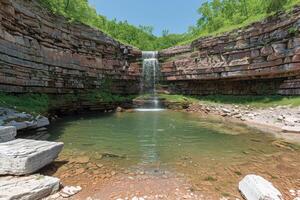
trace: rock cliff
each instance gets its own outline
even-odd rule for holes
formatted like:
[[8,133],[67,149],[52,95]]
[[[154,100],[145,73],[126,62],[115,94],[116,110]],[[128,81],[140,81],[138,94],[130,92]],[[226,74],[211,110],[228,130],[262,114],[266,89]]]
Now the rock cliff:
[[112,93],[127,94],[137,93],[139,89],[138,85],[139,79],[139,67],[137,60],[141,54],[139,50],[124,45],[118,42],[99,31],[88,26],[78,23],[69,23],[65,18],[54,15],[39,5],[36,0],[23,1],[21,0],[0,0],[0,91],[15,92],[15,93],[34,92],[59,94],[83,92],[92,89],[104,87],[109,81]]
[[300,7],[294,9],[291,13],[280,13],[261,22],[254,23],[243,29],[233,31],[229,33],[214,37],[201,38],[195,41],[190,45],[175,47],[161,51],[160,54],[162,73],[164,83],[168,85],[171,92],[176,93],[199,95],[218,94],[232,94],[236,95],[253,94],[271,94],[294,95],[300,95],[300,36],[299,32],[300,24]]

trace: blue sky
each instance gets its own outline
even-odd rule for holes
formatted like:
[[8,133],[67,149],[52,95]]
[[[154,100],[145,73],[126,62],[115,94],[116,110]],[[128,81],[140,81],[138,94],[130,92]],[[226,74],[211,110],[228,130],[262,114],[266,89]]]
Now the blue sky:
[[186,32],[189,26],[194,25],[199,17],[197,10],[203,2],[207,0],[89,0],[90,4],[96,8],[99,13],[109,18],[109,19],[126,20],[131,24],[136,25],[149,25],[154,27],[154,34],[161,35],[163,29],[168,29],[172,33],[182,33]]

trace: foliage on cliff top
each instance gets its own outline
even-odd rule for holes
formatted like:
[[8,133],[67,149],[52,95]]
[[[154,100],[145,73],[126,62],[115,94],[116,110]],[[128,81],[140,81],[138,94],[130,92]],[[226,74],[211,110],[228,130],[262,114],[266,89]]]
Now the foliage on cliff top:
[[87,0],[39,0],[41,3],[55,13],[60,14],[68,18],[72,21],[78,21],[91,26],[97,28],[116,39],[122,42],[139,48],[142,50],[161,50],[179,44],[188,43],[200,37],[204,36],[213,35],[225,32],[251,24],[253,22],[258,21],[280,10],[285,10],[289,9],[300,2],[300,0],[212,0],[205,3],[198,9],[200,17],[197,24],[189,28],[188,32],[184,34],[170,34],[167,30],[163,31],[162,37],[157,37],[153,35],[153,27],[147,26],[142,26],[136,27],[125,21],[108,20],[105,16],[98,15],[95,9],[89,5]]

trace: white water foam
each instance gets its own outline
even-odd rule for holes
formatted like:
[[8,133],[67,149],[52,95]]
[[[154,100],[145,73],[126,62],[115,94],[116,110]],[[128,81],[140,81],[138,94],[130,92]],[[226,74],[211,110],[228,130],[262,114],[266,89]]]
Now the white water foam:
[[145,108],[141,108],[139,109],[135,109],[135,111],[140,112],[160,112],[165,110],[166,109],[156,108],[152,108],[154,109],[150,108],[149,109]]

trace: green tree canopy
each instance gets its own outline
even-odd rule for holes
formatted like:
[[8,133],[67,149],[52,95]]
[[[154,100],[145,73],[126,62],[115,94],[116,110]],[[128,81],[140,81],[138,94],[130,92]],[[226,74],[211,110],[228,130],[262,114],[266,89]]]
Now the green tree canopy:
[[129,44],[144,50],[158,50],[170,47],[182,43],[190,41],[198,37],[224,31],[228,31],[261,19],[272,13],[279,11],[285,8],[290,7],[300,2],[300,0],[211,0],[201,5],[201,6],[198,10],[200,17],[196,25],[189,27],[188,32],[184,34],[170,34],[168,30],[164,29],[161,37],[154,36],[153,33],[154,28],[150,26],[140,26],[138,27],[131,25],[126,21],[109,20],[104,16],[97,14],[96,9],[90,6],[87,0],[39,0],[42,4],[48,8],[53,12],[67,17],[71,21],[78,21],[99,29],[107,34],[124,43]]

